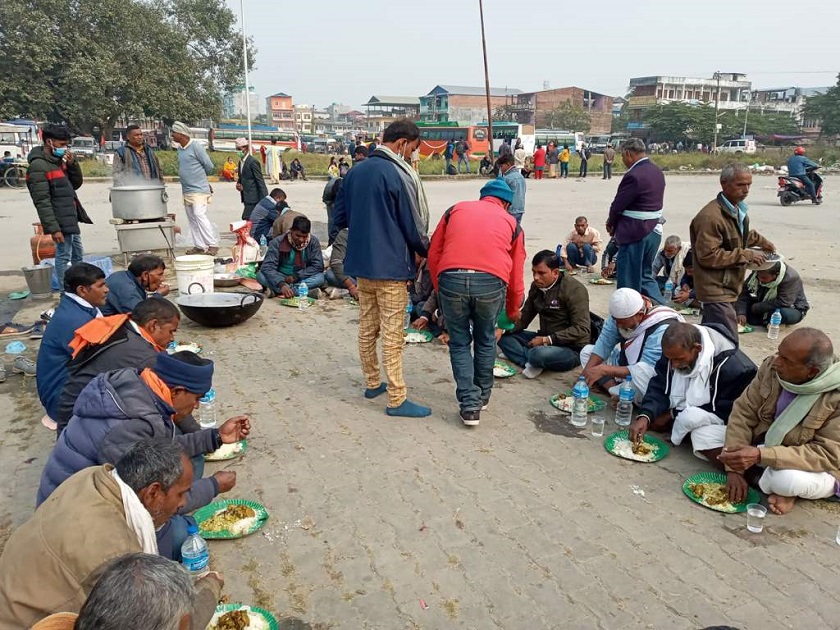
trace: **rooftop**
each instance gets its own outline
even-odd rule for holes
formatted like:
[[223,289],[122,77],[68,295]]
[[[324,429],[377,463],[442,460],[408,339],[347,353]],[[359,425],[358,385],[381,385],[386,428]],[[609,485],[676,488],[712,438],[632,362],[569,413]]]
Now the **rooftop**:
[[[447,94],[477,96],[484,96],[486,92],[484,87],[463,86],[451,85],[436,85],[427,95]],[[514,88],[496,88],[490,87],[490,96],[504,96],[521,94],[522,90]]]
[[380,105],[385,106],[419,106],[420,102],[419,97],[407,96],[395,96],[373,95],[364,106]]

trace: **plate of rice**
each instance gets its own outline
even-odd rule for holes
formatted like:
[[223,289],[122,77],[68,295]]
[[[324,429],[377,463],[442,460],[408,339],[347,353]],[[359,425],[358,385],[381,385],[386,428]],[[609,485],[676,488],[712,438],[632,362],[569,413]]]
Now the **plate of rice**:
[[279,626],[275,617],[268,611],[259,607],[240,604],[219,604],[206,630],[278,630]]
[[418,343],[427,343],[435,337],[431,332],[424,330],[418,330],[411,328],[407,328],[404,332],[405,343],[411,344]]
[[200,535],[206,539],[233,539],[245,537],[256,532],[262,527],[269,516],[268,512],[264,506],[258,502],[240,499],[224,499],[212,503],[196,511],[193,516],[197,523]]
[[683,485],[683,492],[688,498],[702,506],[715,511],[726,513],[741,513],[746,511],[748,504],[760,503],[760,494],[754,489],[749,487],[745,500],[739,503],[733,503],[729,501],[726,488],[727,480],[726,473],[707,472],[698,473],[687,478]]
[[233,459],[242,455],[245,451],[247,447],[247,440],[242,440],[232,443],[224,444],[214,451],[204,455],[204,461],[223,461]]
[[641,443],[635,444],[629,440],[629,430],[623,430],[614,433],[605,440],[604,447],[610,453],[618,457],[629,460],[646,463],[656,462],[668,455],[670,448],[664,441],[650,435],[646,435]]
[[497,359],[494,363],[493,373],[495,378],[507,378],[512,376],[516,374],[517,372],[515,368],[505,362]]

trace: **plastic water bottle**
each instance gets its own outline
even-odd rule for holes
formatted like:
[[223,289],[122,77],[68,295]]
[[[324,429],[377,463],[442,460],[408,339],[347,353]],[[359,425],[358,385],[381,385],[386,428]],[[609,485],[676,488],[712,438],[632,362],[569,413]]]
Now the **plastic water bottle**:
[[411,322],[412,308],[412,304],[410,299],[405,309],[404,318],[404,324],[403,328],[406,330],[410,328]]
[[262,260],[267,252],[267,240],[265,236],[261,234],[259,244],[259,255]]
[[767,334],[768,339],[773,340],[778,339],[780,331],[780,326],[782,322],[782,317],[779,309],[776,309],[771,316]]
[[215,409],[216,395],[215,391],[212,387],[199,401],[199,423],[202,428],[214,428],[216,425],[216,411]]
[[187,529],[188,536],[182,545],[181,549],[182,563],[194,581],[206,574],[209,566],[209,551],[206,542],[198,533],[198,529],[196,525],[190,524]]
[[672,281],[669,278],[666,282],[665,286],[664,299],[667,304],[673,301],[673,297],[674,285]]
[[580,376],[573,389],[573,403],[571,417],[571,425],[578,427],[583,427],[587,425],[589,398],[589,389],[584,376]]
[[630,425],[633,411],[633,404],[635,397],[635,389],[632,383],[632,376],[628,375],[622,384],[619,389],[619,400],[615,416],[615,421],[618,426],[625,427]]
[[297,292],[298,302],[298,309],[304,309],[308,308],[309,304],[308,295],[309,290],[305,282],[301,282],[298,286]]

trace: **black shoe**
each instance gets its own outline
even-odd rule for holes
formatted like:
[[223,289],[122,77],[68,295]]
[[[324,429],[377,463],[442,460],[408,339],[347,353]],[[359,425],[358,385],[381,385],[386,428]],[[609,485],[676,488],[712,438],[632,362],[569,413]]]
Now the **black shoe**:
[[478,426],[480,419],[480,411],[467,411],[461,410],[460,415],[462,421],[465,426]]

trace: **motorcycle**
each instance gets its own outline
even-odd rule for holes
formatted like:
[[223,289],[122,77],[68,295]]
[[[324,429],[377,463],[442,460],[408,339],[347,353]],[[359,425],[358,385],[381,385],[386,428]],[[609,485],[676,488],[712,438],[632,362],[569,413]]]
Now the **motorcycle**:
[[[778,177],[778,190],[777,194],[782,206],[789,206],[797,202],[806,200],[810,201],[810,197],[803,183],[798,178],[787,175],[783,175]],[[815,171],[820,167],[808,167],[806,170],[806,175],[814,184],[818,203],[822,203],[822,196],[823,180]]]

